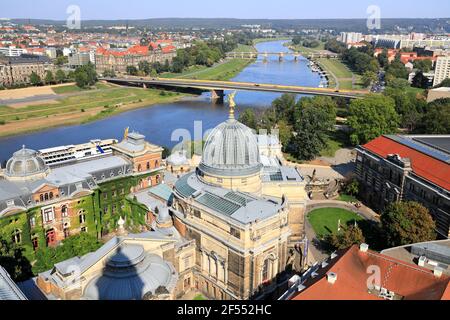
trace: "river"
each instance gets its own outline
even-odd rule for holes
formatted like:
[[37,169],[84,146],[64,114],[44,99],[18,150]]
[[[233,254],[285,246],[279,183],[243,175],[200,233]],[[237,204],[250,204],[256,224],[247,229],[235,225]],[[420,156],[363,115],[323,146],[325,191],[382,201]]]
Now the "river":
[[[93,139],[122,138],[125,127],[130,127],[130,131],[137,131],[145,135],[148,141],[162,146],[173,147],[179,141],[172,141],[172,133],[177,129],[184,129],[192,133],[194,132],[194,121],[201,121],[203,132],[216,126],[228,118],[228,109],[226,105],[213,104],[210,99],[210,95],[205,93],[200,97],[168,104],[154,105],[150,107],[133,110],[91,123],[50,129],[34,133],[8,137],[0,139],[0,161],[3,162],[11,157],[12,153],[20,149],[22,145],[35,150],[57,146],[83,143]],[[246,68],[233,80],[238,81],[308,86],[315,87],[319,86],[320,78],[318,74],[311,71],[308,67],[308,60],[301,58],[297,63],[291,56],[286,56],[283,62],[279,62],[277,56],[269,57],[269,61],[265,63],[261,55],[257,61]],[[237,113],[246,108],[268,108],[274,99],[280,96],[280,94],[249,92],[241,91],[236,94]],[[258,52],[290,52],[284,45],[285,41],[263,42],[256,45]]]

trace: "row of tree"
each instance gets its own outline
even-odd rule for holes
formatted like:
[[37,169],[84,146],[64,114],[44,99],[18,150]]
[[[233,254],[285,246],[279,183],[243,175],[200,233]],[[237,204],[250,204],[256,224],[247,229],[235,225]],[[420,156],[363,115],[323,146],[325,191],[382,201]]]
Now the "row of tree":
[[84,66],[78,67],[75,71],[71,71],[67,73],[60,69],[59,69],[54,73],[49,70],[47,71],[44,79],[41,78],[36,72],[32,72],[30,76],[30,83],[34,86],[46,85],[59,84],[70,81],[76,82],[77,86],[81,88],[92,86],[96,83],[98,79],[94,64],[89,63],[89,64]]
[[261,113],[257,113],[252,109],[246,109],[240,116],[239,121],[256,130],[264,129],[269,131],[275,128],[279,130],[280,141],[283,145],[284,151],[289,153],[298,159],[303,160],[311,160],[317,156],[326,144],[328,132],[332,130],[336,122],[336,116],[337,104],[333,99],[326,97],[303,98],[297,101],[296,96],[291,94],[285,94],[273,102],[272,107]]
[[239,121],[256,130],[264,129],[269,131],[275,128],[279,131],[280,140],[283,145],[284,151],[299,160],[309,161],[318,156],[327,144],[330,132],[334,131],[336,120],[337,111],[345,107],[349,129],[348,138],[352,145],[364,144],[384,134],[396,134],[400,128],[404,128],[411,133],[420,134],[450,134],[450,99],[443,99],[428,103],[424,98],[406,90],[404,86],[408,85],[406,80],[397,80],[393,82],[394,86],[387,89],[384,95],[370,95],[364,98],[351,101],[347,109],[345,101],[324,97],[304,98],[297,100],[296,95],[286,94],[277,99],[272,103],[272,107],[262,112],[251,109],[244,110],[240,115]]

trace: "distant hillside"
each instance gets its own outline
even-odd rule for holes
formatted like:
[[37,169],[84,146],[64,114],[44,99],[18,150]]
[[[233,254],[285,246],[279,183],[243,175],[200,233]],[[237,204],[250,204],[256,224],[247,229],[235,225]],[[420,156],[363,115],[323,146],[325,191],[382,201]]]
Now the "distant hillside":
[[[133,20],[87,20],[82,22],[84,27],[101,26],[107,27],[115,25],[128,23],[130,26],[156,28],[173,29],[196,28],[216,29],[227,28],[227,29],[239,27],[243,25],[252,25],[256,24],[267,28],[282,29],[333,29],[339,31],[354,31],[367,32],[366,19],[313,19],[291,20],[248,19],[236,19],[220,18],[216,19],[188,18],[159,18],[157,19]],[[382,28],[379,32],[395,31],[399,28],[406,29],[417,32],[450,32],[450,17],[443,19],[382,19]],[[13,23],[38,25],[49,24],[62,26],[66,21],[16,19],[12,19]]]

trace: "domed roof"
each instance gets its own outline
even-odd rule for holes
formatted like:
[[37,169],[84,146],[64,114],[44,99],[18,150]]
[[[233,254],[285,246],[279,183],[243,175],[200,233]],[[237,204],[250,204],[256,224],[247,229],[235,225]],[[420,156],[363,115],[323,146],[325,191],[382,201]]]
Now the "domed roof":
[[32,176],[38,174],[45,173],[49,169],[42,158],[34,150],[26,149],[24,145],[22,149],[14,153],[12,158],[7,162],[6,169],[6,175],[10,177],[27,177]]
[[167,163],[174,166],[184,165],[189,164],[189,160],[187,158],[186,151],[184,150],[180,150],[182,151],[177,151],[170,155],[167,159]]
[[159,256],[151,254],[147,254],[142,246],[138,245],[123,245],[111,256],[107,260],[105,269],[103,270],[102,274],[92,279],[84,290],[83,298],[87,299],[98,300],[141,300],[145,296],[149,294],[153,295],[158,294],[158,289],[165,288],[167,292],[171,292],[174,288],[178,280],[178,276],[173,266],[165,261]]
[[250,128],[230,117],[230,119],[216,127],[208,137],[205,144],[202,161],[199,166],[200,170],[207,174],[223,176],[242,176],[254,174],[261,171],[262,166],[260,159],[258,144],[255,136]]

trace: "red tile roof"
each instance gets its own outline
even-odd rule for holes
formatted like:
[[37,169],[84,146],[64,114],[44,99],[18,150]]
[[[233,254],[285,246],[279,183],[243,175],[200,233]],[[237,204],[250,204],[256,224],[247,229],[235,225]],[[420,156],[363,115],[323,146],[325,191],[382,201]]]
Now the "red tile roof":
[[419,176],[447,190],[450,190],[450,164],[443,161],[441,161],[407,146],[388,138],[389,137],[382,136],[364,145],[363,147],[373,153],[383,158],[387,158],[388,155],[397,154],[403,158],[410,158],[414,173]]
[[[319,276],[315,279],[310,280],[312,283],[305,283],[307,288],[296,295],[292,300],[384,300],[376,295],[368,292],[368,279],[374,272],[369,272],[371,267],[376,266],[380,268],[381,282],[381,287],[394,292],[405,300],[448,300],[450,293],[450,277],[443,274],[440,278],[435,276],[432,271],[377,253],[371,251],[365,252],[360,251],[358,246],[354,246],[343,253],[343,255],[332,264],[321,271]],[[337,274],[337,279],[334,284],[328,283],[326,275],[331,272]]]

